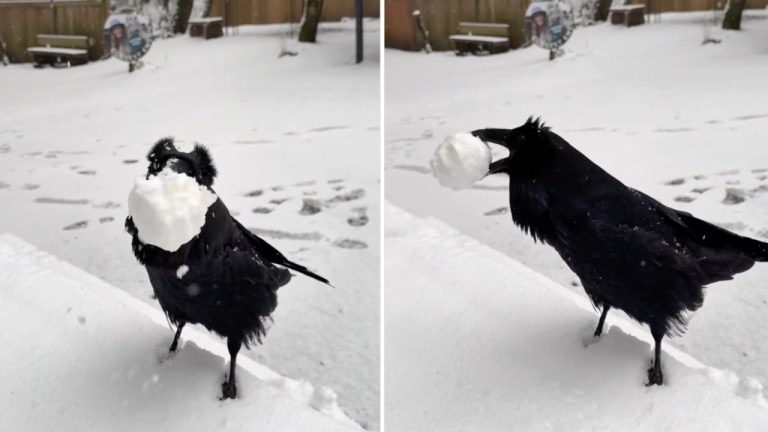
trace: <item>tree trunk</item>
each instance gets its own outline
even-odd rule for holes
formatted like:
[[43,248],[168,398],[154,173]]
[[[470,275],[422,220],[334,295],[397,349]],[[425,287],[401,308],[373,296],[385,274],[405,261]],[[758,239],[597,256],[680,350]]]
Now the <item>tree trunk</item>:
[[323,0],[305,0],[301,26],[299,34],[299,42],[316,42],[316,35],[323,5]]
[[740,30],[740,25],[741,21],[742,13],[746,5],[746,0],[730,0],[728,8],[724,17],[723,24],[723,29],[730,30]]
[[608,20],[610,7],[612,2],[611,0],[599,0],[595,11],[594,22],[606,21]]
[[193,0],[178,0],[176,13],[174,17],[173,28],[173,32],[177,34],[181,34],[185,33],[187,28],[193,5]]

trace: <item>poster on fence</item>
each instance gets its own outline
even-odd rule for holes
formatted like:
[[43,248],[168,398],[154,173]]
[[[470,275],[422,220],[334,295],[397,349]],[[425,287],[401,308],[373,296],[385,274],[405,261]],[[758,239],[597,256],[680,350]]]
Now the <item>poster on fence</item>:
[[109,53],[114,57],[120,60],[132,63],[136,62],[147,53],[152,43],[152,39],[148,17],[131,10],[123,10],[118,13],[110,15],[106,21],[104,27],[104,41],[105,51]]
[[574,23],[571,5],[560,0],[536,0],[531,3],[526,12],[525,19],[525,25],[526,35],[528,42],[549,50],[555,50],[565,44],[572,34]]

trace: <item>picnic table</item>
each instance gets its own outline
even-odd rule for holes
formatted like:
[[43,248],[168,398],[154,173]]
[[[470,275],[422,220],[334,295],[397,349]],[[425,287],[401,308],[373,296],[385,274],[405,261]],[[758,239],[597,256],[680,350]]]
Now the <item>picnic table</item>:
[[27,47],[26,52],[32,55],[35,67],[41,67],[45,64],[49,64],[55,66],[63,64],[67,65],[88,63],[89,57],[90,40],[87,36],[71,35],[62,35],[38,34],[36,39],[39,46]]
[[221,37],[223,34],[223,19],[220,17],[208,17],[210,18],[189,19],[189,31],[191,37],[202,37],[206,39]]
[[469,22],[459,22],[459,28],[460,34],[449,35],[449,39],[454,45],[457,55],[463,55],[467,53],[477,54],[491,54],[505,52],[509,50],[509,24]]

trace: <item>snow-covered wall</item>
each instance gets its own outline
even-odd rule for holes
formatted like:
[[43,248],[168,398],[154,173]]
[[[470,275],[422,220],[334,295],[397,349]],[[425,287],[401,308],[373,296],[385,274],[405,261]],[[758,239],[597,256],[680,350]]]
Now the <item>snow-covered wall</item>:
[[225,430],[298,431],[348,431],[361,429],[338,409],[335,392],[325,388],[315,388],[309,382],[287,379],[242,355],[238,358],[238,400],[218,401],[228,360],[227,348],[220,341],[197,328],[184,328],[183,345],[171,358],[166,351],[173,335],[160,311],[9,234],[0,235],[0,366],[0,431],[75,431],[98,430],[121,431],[202,431]]
[[682,432],[707,430],[758,431],[768,428],[768,407],[759,382],[704,365],[684,353],[665,347],[662,363],[665,373],[665,386],[645,387],[652,352],[647,329],[609,315],[607,332],[596,342],[591,337],[598,318],[586,299],[570,291],[503,254],[464,235],[436,219],[419,219],[391,205],[386,205],[385,260],[385,323],[385,418],[388,431],[612,431],[629,430]]

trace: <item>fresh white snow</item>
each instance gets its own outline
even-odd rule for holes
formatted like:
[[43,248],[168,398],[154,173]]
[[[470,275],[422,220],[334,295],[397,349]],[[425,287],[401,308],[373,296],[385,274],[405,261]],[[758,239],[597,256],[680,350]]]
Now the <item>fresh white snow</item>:
[[217,200],[217,196],[206,187],[201,185],[192,177],[174,171],[167,166],[162,172],[148,177],[137,176],[128,199],[128,212],[137,228],[139,238],[143,243],[153,245],[173,253],[200,233],[209,207]]
[[[141,69],[129,75],[126,64],[114,59],[66,69],[35,69],[29,64],[0,67],[0,202],[0,232],[12,233],[114,285],[159,310],[144,268],[134,259],[123,223],[128,213],[125,203],[135,177],[146,173],[146,156],[157,139],[173,135],[178,148],[185,151],[198,142],[208,147],[219,172],[213,187],[224,203],[245,226],[255,230],[289,258],[332,280],[335,290],[299,276],[279,291],[279,304],[264,344],[242,353],[284,375],[331,388],[339,395],[339,404],[349,416],[371,429],[377,429],[379,404],[379,202],[380,179],[379,72],[379,21],[365,20],[365,62],[355,65],[354,22],[321,23],[317,44],[301,44],[287,37],[289,25],[242,26],[238,35],[206,40],[186,36],[155,41]],[[298,56],[278,58],[282,41]],[[0,303],[6,286],[0,281]]]
[[660,431],[693,432],[706,430],[741,431],[761,431],[768,425],[768,403],[757,380],[707,366],[666,344],[662,359],[666,385],[646,388],[647,370],[652,360],[652,344],[646,330],[617,316],[609,315],[606,332],[597,342],[591,337],[598,318],[587,300],[499,252],[433,218],[419,219],[392,205],[387,205],[385,240],[386,319],[385,326],[385,414],[387,431]]
[[238,358],[238,400],[219,401],[221,385],[228,367],[228,353],[224,344],[201,328],[185,327],[182,346],[171,356],[167,351],[173,336],[161,312],[73,266],[56,258],[9,234],[0,235],[0,279],[4,280],[0,305],[0,345],[4,348],[3,366],[0,370],[2,418],[2,430],[44,431],[48,430],[71,431],[94,430],[126,431],[147,430],[165,431],[178,430],[297,430],[346,431],[363,430],[339,410],[333,390],[286,378],[244,356]]
[[455,190],[466,189],[486,176],[491,161],[491,152],[488,145],[469,133],[459,133],[447,137],[435,150],[430,162],[432,172],[441,185]]
[[[387,200],[420,217],[434,217],[473,238],[517,260],[584,298],[581,284],[552,248],[538,244],[511,223],[506,175],[490,176],[467,190],[455,192],[441,187],[430,172],[429,162],[433,149],[445,135],[487,127],[512,128],[523,124],[528,115],[540,116],[561,136],[618,179],[670,205],[740,233],[768,242],[768,148],[765,141],[768,128],[768,11],[746,11],[740,32],[727,32],[712,26],[712,13],[663,14],[661,23],[628,28],[606,24],[576,29],[565,48],[566,55],[550,63],[547,51],[534,47],[486,57],[457,57],[451,53],[413,53],[386,50],[385,163]],[[706,290],[704,306],[692,316],[686,335],[664,340],[713,366],[768,382],[768,264],[761,263],[732,281],[713,284]],[[723,43],[701,45],[707,34]],[[492,145],[496,158],[506,156],[506,150]],[[642,364],[631,371],[642,372]]]
[[186,265],[182,265],[178,267],[176,274],[178,279],[182,279],[188,272],[189,271],[189,267]]

